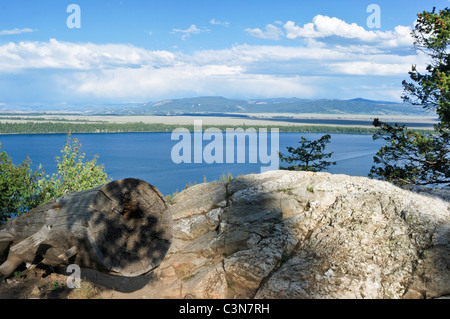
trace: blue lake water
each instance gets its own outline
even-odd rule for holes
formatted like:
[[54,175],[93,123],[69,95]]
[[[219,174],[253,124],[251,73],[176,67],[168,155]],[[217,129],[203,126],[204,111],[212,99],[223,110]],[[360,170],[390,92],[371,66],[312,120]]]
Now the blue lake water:
[[[227,163],[224,157],[224,163],[183,163],[177,164],[173,162],[171,155],[172,150],[179,140],[171,140],[171,133],[118,133],[114,134],[73,134],[73,138],[78,138],[82,145],[82,152],[86,153],[86,159],[90,160],[95,154],[99,155],[99,163],[104,164],[106,172],[113,180],[131,177],[144,180],[155,186],[164,194],[169,194],[184,189],[187,183],[202,183],[205,177],[207,181],[218,180],[221,175],[230,173],[235,177],[241,174],[260,173],[262,165],[258,158],[258,163],[249,163],[248,152],[245,163]],[[337,165],[329,167],[328,172],[352,175],[367,176],[373,163],[373,157],[382,145],[383,141],[372,141],[372,135],[346,134],[331,134],[331,141],[325,152],[335,152],[329,161],[336,161]],[[60,151],[66,140],[66,134],[51,134],[49,135],[6,135],[0,136],[0,142],[15,164],[22,162],[28,154],[35,168],[42,163],[46,173],[50,175],[56,171],[56,163],[54,157],[60,155]],[[296,146],[302,136],[310,140],[317,139],[325,134],[319,133],[279,133],[279,151],[286,155],[288,146]],[[246,149],[248,150],[250,141],[246,140]],[[211,142],[203,141],[203,148]],[[268,141],[269,150],[270,155],[270,141]]]

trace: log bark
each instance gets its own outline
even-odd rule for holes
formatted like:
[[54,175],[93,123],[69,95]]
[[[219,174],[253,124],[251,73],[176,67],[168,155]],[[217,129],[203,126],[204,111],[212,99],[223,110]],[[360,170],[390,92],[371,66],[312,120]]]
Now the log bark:
[[52,266],[64,266],[70,264],[76,264],[83,267],[123,276],[136,276],[148,273],[160,264],[170,246],[172,238],[172,214],[162,194],[153,186],[141,180],[135,179],[125,179],[112,182],[102,187],[86,191],[65,195],[35,209],[28,213],[7,221],[0,229],[0,262],[8,257],[0,266],[0,276],[8,276],[22,263],[40,263]]

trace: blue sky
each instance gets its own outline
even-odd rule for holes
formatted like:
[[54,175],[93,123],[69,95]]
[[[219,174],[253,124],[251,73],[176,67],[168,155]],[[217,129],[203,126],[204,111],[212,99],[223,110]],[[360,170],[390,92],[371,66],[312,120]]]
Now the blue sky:
[[[425,57],[412,49],[412,40],[409,35],[418,13],[424,10],[441,9],[449,5],[449,1],[383,0],[311,1],[289,0],[220,0],[199,1],[91,0],[39,0],[0,0],[0,103],[17,105],[146,102],[164,99],[208,95],[219,95],[232,98],[298,97],[303,98],[332,98],[349,99],[359,97],[380,100],[400,101],[402,90],[401,83],[413,63],[421,67],[427,63]],[[69,4],[76,4],[80,9],[80,28],[68,28],[67,21],[73,12],[66,12]],[[367,12],[367,7],[374,3],[380,11],[379,25],[370,26],[367,21],[374,11]]]

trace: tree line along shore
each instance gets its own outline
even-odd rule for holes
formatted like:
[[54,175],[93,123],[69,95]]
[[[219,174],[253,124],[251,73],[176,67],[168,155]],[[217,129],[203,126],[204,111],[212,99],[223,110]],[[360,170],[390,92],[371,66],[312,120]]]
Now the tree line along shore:
[[[163,124],[138,122],[134,123],[78,123],[56,122],[6,122],[0,124],[0,134],[56,134],[79,133],[121,133],[144,132],[171,132],[176,129],[182,127],[187,129],[192,132],[194,131],[194,125]],[[214,128],[224,132],[228,128],[241,128],[245,130],[249,128],[253,128],[257,130],[264,128],[269,132],[273,129],[277,129],[281,132],[316,133],[336,133],[359,134],[373,134],[379,130],[374,127],[349,126],[311,125],[285,125],[281,126],[269,125],[228,125],[202,125],[203,130]]]

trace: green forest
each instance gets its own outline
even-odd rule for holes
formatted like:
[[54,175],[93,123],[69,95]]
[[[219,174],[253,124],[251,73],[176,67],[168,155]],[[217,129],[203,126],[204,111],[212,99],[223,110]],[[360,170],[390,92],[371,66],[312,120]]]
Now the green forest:
[[[24,122],[22,123],[0,123],[0,134],[57,134],[80,133],[117,133],[140,132],[170,132],[180,127],[179,125],[157,124],[147,124],[142,122],[118,124],[119,123],[76,123],[56,122],[58,123],[48,122],[44,123],[40,122]],[[261,128],[267,128],[269,132],[272,129],[279,129],[280,132],[320,133],[341,133],[364,134],[374,134],[378,129],[371,127],[351,127],[337,126],[315,125],[270,126],[249,126],[243,125],[239,126],[223,125],[203,125],[203,129],[214,128],[224,131],[228,128],[239,127],[245,129],[251,127],[257,130]],[[193,132],[195,125],[183,125],[183,127]]]

